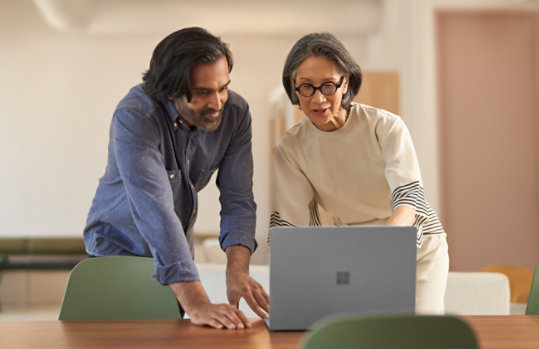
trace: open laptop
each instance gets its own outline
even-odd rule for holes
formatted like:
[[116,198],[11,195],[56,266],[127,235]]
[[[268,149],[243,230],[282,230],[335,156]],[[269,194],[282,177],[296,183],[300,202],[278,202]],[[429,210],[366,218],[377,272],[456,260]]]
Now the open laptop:
[[416,251],[416,228],[409,226],[347,226],[343,227],[270,227],[270,317],[265,321],[270,330],[304,330],[309,329],[323,318],[341,315],[410,314],[415,313]]

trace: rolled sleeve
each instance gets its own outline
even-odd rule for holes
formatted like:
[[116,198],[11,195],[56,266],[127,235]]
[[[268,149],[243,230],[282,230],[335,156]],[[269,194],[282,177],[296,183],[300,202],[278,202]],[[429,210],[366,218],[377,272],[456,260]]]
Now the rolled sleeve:
[[126,192],[128,204],[136,227],[148,245],[155,263],[156,268],[154,278],[162,284],[167,284],[180,281],[189,281],[198,280],[198,275],[181,222],[174,210],[174,202],[170,180],[159,150],[159,129],[151,119],[135,112],[119,109],[115,114],[112,125],[111,142],[118,167]]
[[253,237],[253,234],[246,232],[239,232],[241,233],[230,235],[229,237],[229,233],[222,235],[219,239],[221,247],[224,251],[227,247],[239,245],[243,246],[249,249],[253,253],[259,245]]
[[163,265],[156,264],[154,278],[159,282],[164,285],[180,281],[185,282],[196,281],[200,279],[197,269],[193,262],[187,263],[177,262],[170,265],[163,266]]
[[223,250],[230,246],[239,245],[248,247],[252,254],[258,246],[255,238],[256,220],[256,205],[252,190],[253,164],[251,138],[251,116],[248,108],[245,108],[236,120],[237,124],[230,143],[222,160],[217,177],[217,183],[220,193],[219,199],[221,204],[220,245]]

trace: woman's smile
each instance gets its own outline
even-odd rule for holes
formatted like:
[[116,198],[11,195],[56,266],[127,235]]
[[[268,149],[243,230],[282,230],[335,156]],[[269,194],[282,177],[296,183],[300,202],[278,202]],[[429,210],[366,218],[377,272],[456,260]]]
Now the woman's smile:
[[314,116],[322,117],[323,116],[327,116],[327,115],[330,111],[330,109],[328,108],[315,108],[317,109],[312,109],[311,111]]

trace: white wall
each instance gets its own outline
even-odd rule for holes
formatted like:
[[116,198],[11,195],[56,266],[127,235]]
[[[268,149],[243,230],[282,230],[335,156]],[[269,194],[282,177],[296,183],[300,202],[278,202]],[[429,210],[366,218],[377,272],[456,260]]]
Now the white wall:
[[[154,45],[170,32],[150,33],[90,33],[83,31],[61,31],[48,25],[31,1],[13,1],[0,1],[0,70],[2,78],[0,97],[1,136],[0,207],[0,236],[66,235],[80,235],[97,182],[105,167],[108,129],[111,116],[116,104],[129,88],[140,81],[141,74],[147,67]],[[250,103],[253,117],[255,172],[255,197],[259,207],[257,233],[264,242],[269,213],[269,120],[269,93],[279,85],[283,61],[293,43],[306,32],[297,31],[289,35],[217,33],[230,43],[236,62],[232,75],[232,88],[244,95]],[[218,231],[218,205],[216,201],[217,190],[212,186],[201,194],[201,211],[197,230],[213,232]],[[364,50],[367,40],[344,33],[341,37],[359,61],[378,61]],[[383,68],[389,59],[383,58],[383,64],[377,63],[377,68]],[[339,18],[328,18],[335,23]]]
[[104,171],[109,120],[115,105],[129,87],[137,82],[146,66],[157,37],[103,37],[56,32],[46,25],[30,1],[2,1],[0,5],[0,74],[2,81],[0,85],[1,151],[0,191],[0,235],[80,235],[98,178]]

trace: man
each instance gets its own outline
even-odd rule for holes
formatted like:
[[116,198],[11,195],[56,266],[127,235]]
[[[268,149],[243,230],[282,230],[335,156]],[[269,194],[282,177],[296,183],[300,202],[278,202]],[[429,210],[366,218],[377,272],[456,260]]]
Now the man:
[[[251,118],[248,105],[242,97],[228,89],[233,62],[228,46],[202,28],[186,28],[171,34],[161,41],[154,50],[149,69],[143,76],[143,83],[133,87],[117,106],[111,125],[106,172],[100,180],[88,217],[84,237],[89,256],[126,255],[152,256],[155,264],[154,278],[162,284],[169,285],[179,302],[194,324],[211,326],[216,328],[239,329],[251,326],[245,316],[237,307],[242,296],[251,308],[261,317],[267,317],[269,297],[260,284],[249,277],[248,266],[251,253],[258,247],[254,238],[256,206],[252,191]],[[193,229],[197,213],[197,192],[206,186],[212,174],[218,170],[217,183],[219,188],[221,208],[220,243],[227,256],[226,286],[229,304],[211,304],[201,284],[193,258]]]

